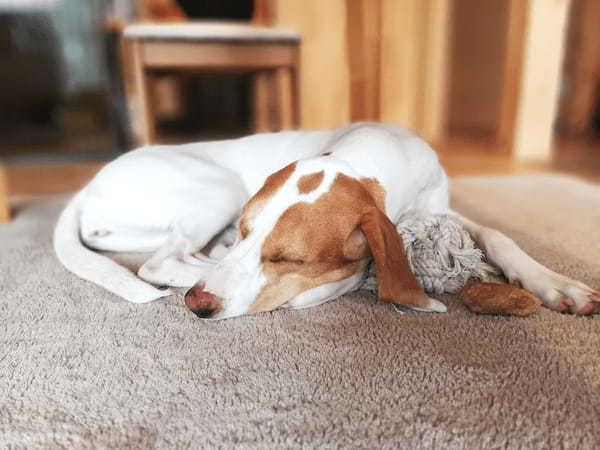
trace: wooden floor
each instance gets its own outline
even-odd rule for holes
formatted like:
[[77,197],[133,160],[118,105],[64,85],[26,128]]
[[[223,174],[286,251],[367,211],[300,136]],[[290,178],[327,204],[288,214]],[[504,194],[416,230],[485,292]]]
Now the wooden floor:
[[[553,161],[546,163],[527,163],[515,161],[509,157],[496,151],[493,146],[480,141],[470,141],[463,139],[454,139],[436,145],[441,162],[450,176],[505,174],[558,173],[575,176],[600,185],[600,141],[562,141],[558,143]],[[76,190],[86,183],[106,162],[53,165],[16,165],[7,167],[8,191],[11,196],[59,193]]]
[[453,139],[441,143],[435,146],[442,164],[450,176],[477,175],[496,175],[546,173],[554,173],[574,176],[592,183],[600,183],[600,139],[557,139],[552,160],[545,162],[526,162],[515,160],[508,155],[494,148],[493,144],[479,140]]

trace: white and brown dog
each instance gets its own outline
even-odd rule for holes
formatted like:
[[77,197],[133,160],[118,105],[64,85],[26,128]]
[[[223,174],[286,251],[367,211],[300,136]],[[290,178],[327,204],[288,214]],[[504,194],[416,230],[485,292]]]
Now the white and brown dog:
[[[426,296],[410,272],[401,239],[394,226],[405,213],[417,211],[428,214],[450,213],[448,180],[434,153],[424,141],[405,131],[380,124],[356,124],[330,131],[297,131],[261,134],[239,139],[174,146],[152,146],[127,153],[104,168],[68,205],[58,221],[54,238],[56,252],[61,262],[71,271],[132,302],[143,303],[172,294],[151,285],[192,287],[185,301],[200,317],[219,319],[284,307],[301,308],[324,303],[358,287],[370,258],[375,259],[380,299],[427,311],[446,311],[445,305]],[[555,273],[527,256],[513,241],[497,231],[479,225],[459,216],[475,240],[512,283],[520,283],[553,310],[584,314],[593,312],[600,301],[600,295],[584,284]],[[113,261],[83,246],[106,251],[155,252],[138,272],[139,278]],[[229,226],[239,220],[238,231],[234,236]]]

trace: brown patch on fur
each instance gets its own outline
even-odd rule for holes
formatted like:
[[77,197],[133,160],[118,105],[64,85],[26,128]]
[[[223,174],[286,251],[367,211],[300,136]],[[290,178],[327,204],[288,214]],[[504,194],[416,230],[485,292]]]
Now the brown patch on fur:
[[324,171],[319,171],[321,172],[305,175],[300,178],[297,183],[298,187],[300,193],[305,194],[313,191],[319,187],[322,182],[324,178]]
[[249,223],[263,207],[265,202],[273,196],[290,177],[296,168],[296,162],[295,162],[272,174],[268,177],[260,190],[247,202],[242,211],[239,226],[240,237],[243,239],[250,233]]
[[283,213],[262,246],[263,271],[268,281],[266,286],[249,307],[249,312],[268,311],[280,306],[301,292],[324,284],[348,278],[364,267],[370,254],[375,258],[379,283],[379,296],[381,300],[413,306],[427,306],[429,301],[410,270],[402,241],[394,226],[377,206],[382,200],[376,200],[363,183],[343,174],[338,174],[329,191],[312,204],[302,202],[291,206]]
[[329,156],[333,153],[329,152],[326,152],[321,155],[323,156]]

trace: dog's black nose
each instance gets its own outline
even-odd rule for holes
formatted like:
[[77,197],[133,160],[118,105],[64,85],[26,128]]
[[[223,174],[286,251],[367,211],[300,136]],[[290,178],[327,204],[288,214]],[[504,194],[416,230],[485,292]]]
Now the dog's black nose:
[[214,312],[214,310],[212,310],[204,308],[196,309],[192,309],[190,308],[191,311],[200,318],[207,318],[211,317]]
[[204,291],[204,285],[198,284],[190,289],[185,295],[185,305],[195,314],[201,318],[210,318],[215,313],[221,309],[221,303],[218,298],[218,297],[211,293]]

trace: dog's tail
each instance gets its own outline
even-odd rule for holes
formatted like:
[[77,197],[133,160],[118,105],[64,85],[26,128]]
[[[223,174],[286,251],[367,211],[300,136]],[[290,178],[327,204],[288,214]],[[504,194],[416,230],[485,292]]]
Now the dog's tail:
[[144,303],[172,294],[167,290],[159,290],[135,276],[132,272],[108,258],[85,247],[80,238],[80,206],[83,193],[78,193],[70,202],[59,217],[54,233],[54,249],[59,260],[66,268],[78,276],[101,286],[113,293],[131,302],[138,303]]

